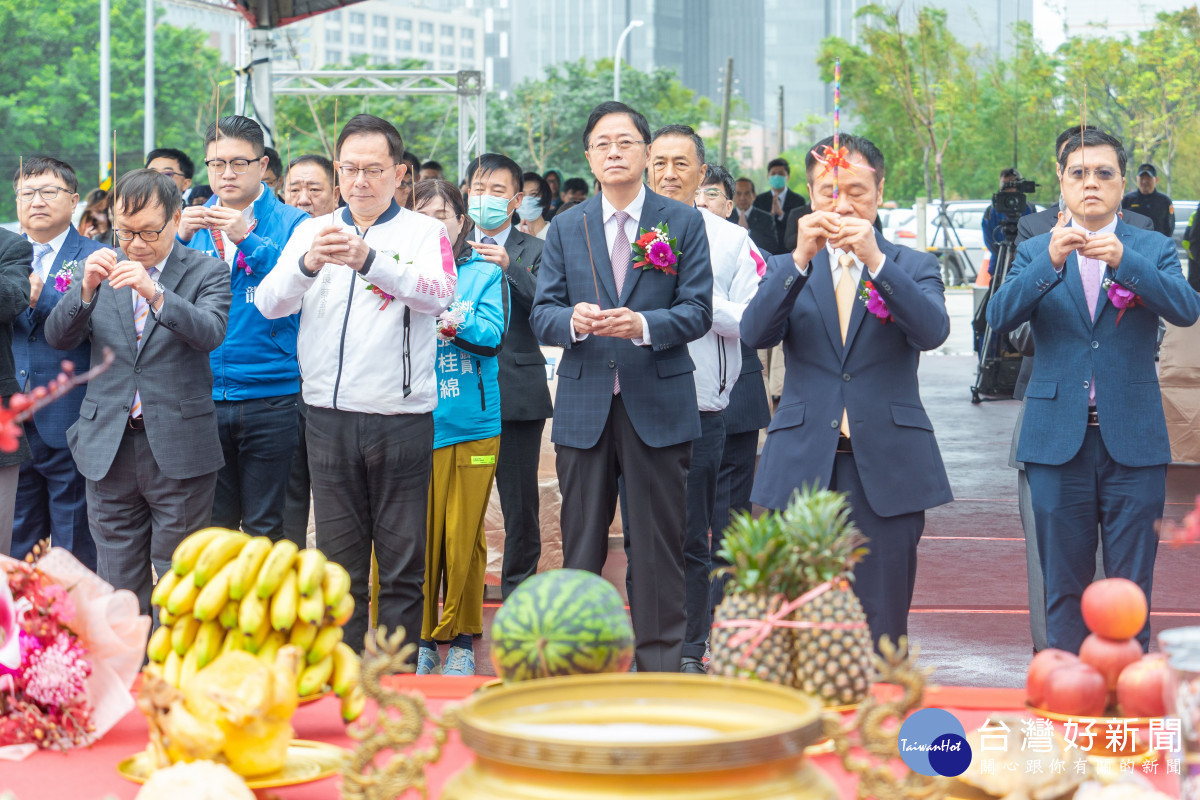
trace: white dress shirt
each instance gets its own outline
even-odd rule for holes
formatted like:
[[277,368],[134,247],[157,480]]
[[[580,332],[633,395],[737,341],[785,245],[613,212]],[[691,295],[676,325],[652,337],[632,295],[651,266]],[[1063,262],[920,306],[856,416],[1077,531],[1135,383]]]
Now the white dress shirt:
[[[842,267],[838,261],[843,254],[849,254],[854,261],[851,274],[852,278],[856,284],[861,278],[863,263],[854,253],[833,248],[827,244],[825,249],[828,254],[833,282],[835,287],[840,279]],[[875,280],[887,262],[886,255],[877,270],[868,270],[869,279]],[[797,268],[798,272],[806,277],[809,273],[807,264],[804,269]]]
[[[606,252],[611,256],[618,229],[615,213],[623,210],[628,216],[624,224],[626,236],[631,247],[638,240],[637,231],[646,194],[646,189],[644,184],[639,187],[638,195],[623,209],[618,209],[610,203],[607,195],[602,195],[602,219],[606,245]],[[631,339],[632,343],[639,346],[647,346],[652,345],[651,335],[645,317],[641,313],[635,312],[640,320],[643,333],[641,338]],[[577,334],[572,324],[571,329],[572,341],[578,342],[586,338],[589,334]],[[632,259],[626,270],[625,282],[630,279],[633,268]]]
[[[65,243],[69,228],[65,228],[62,232],[47,243],[51,249],[44,256],[40,264],[39,277],[45,282],[58,255]],[[32,245],[35,242],[26,235]]]
[[488,234],[476,225],[472,233],[472,240],[480,243],[485,236],[489,236],[495,240],[495,243],[505,248],[507,240],[512,229],[512,225],[510,224],[505,226],[502,230],[494,234]]

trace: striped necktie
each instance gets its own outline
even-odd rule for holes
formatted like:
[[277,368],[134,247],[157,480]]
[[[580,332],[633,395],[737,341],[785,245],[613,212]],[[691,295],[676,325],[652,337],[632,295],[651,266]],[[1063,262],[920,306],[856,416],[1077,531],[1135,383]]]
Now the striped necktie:
[[31,273],[43,278],[43,261],[52,249],[51,245],[43,243],[31,242],[33,249],[33,257],[31,265]]
[[[628,269],[632,261],[632,250],[628,235],[625,228],[626,221],[630,219],[630,215],[623,211],[615,211],[613,216],[617,222],[617,228],[610,255],[610,259],[616,290],[619,297],[622,292]],[[620,394],[619,374],[614,369],[614,382],[613,395]]]
[[[137,339],[138,351],[141,347],[143,332],[150,313],[149,301],[140,294],[134,291],[134,322]],[[135,394],[129,417],[138,418],[142,415],[142,409],[139,391],[135,390]],[[151,280],[156,280],[160,272],[156,266],[148,270]]]

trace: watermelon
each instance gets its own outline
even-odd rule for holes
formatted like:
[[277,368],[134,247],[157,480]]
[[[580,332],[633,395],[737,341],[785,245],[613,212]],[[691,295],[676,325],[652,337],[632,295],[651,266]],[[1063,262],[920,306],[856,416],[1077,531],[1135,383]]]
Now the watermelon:
[[497,675],[506,682],[567,675],[628,671],[633,658],[633,631],[621,597],[613,586],[601,577],[582,570],[561,569],[533,575],[512,592],[495,615],[491,633],[491,656]]

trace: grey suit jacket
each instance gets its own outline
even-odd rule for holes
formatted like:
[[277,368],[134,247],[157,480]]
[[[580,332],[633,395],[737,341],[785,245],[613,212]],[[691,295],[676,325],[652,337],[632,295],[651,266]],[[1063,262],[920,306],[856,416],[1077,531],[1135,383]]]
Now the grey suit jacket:
[[165,294],[160,314],[148,316],[139,350],[133,318],[133,289],[114,290],[102,281],[89,307],[81,303],[82,272],[45,322],[46,340],[57,349],[70,349],[90,339],[93,365],[101,361],[104,346],[113,349],[115,359],[110,369],[89,383],[77,422],[67,431],[68,444],[80,471],[88,479],[98,481],[107,476],[125,432],[135,390],[140,391],[147,438],[159,470],[166,478],[182,480],[212,473],[224,464],[217,428],[209,354],[224,340],[231,297],[228,266],[221,261],[176,243],[158,279]]
[[510,266],[503,272],[510,289],[511,304],[508,327],[504,340],[504,346],[497,358],[498,363],[502,421],[526,421],[550,418],[553,411],[545,368],[546,362],[529,322],[542,257],[543,241],[513,228],[505,242]]

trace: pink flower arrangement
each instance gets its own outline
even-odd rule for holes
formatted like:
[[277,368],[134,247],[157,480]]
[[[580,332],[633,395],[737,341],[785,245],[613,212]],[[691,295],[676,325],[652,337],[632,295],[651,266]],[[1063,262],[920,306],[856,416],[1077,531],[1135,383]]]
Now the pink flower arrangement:
[[873,314],[885,324],[893,319],[887,306],[881,295],[875,287],[872,281],[868,280],[862,283],[859,294],[869,313]]
[[677,262],[676,240],[670,237],[667,223],[663,222],[649,230],[643,229],[641,235],[633,244],[634,268],[649,269],[657,269],[668,275],[674,275],[678,272],[673,268]]
[[1118,314],[1115,325],[1119,325],[1122,317],[1128,308],[1143,305],[1142,299],[1136,293],[1113,280],[1106,278],[1101,286],[1106,290],[1106,294],[1113,307],[1118,309]]

